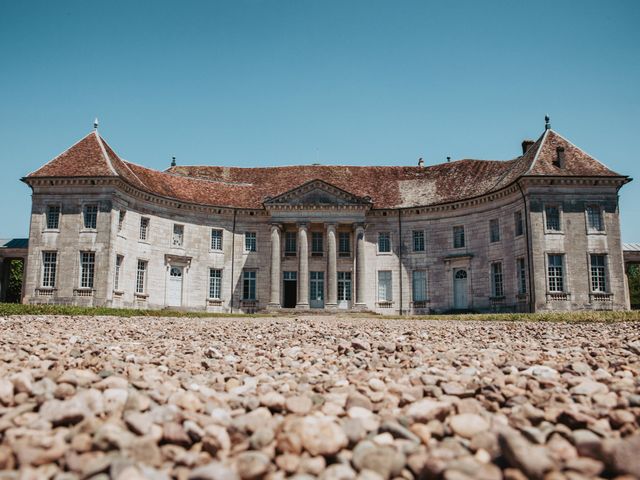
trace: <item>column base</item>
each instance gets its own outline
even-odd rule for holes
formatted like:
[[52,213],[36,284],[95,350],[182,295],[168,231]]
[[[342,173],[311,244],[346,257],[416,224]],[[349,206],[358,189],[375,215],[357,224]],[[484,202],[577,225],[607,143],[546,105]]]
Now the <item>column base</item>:
[[282,308],[280,304],[278,303],[268,303],[266,309],[271,311],[274,310],[279,310]]
[[354,311],[366,311],[367,309],[367,305],[364,303],[354,303],[352,306],[351,310]]

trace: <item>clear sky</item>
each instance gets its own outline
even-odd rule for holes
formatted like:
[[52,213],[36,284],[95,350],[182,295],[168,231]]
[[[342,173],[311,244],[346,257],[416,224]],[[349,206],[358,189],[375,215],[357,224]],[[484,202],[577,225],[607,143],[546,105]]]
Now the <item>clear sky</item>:
[[545,113],[550,115],[554,129],[615,170],[638,179],[621,190],[623,240],[640,241],[640,1],[589,0],[487,1],[330,0],[136,1],[0,1],[0,220],[0,237],[28,236],[30,189],[18,179],[57,155],[90,131],[95,115],[100,118],[100,132],[123,158],[152,168],[165,169],[174,154],[179,164],[213,164],[246,166],[314,163],[376,165],[415,165],[419,156],[429,164],[460,158],[509,159],[519,155],[521,139],[538,137],[543,131]]

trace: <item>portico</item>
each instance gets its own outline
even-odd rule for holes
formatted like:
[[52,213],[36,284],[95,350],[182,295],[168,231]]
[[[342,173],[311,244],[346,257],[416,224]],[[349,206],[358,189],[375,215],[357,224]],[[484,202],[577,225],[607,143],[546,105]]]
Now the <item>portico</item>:
[[[370,199],[360,198],[326,183],[317,180],[303,185],[275,198],[269,199],[263,204],[271,215],[271,278],[269,308],[276,309],[291,305],[290,292],[282,292],[286,282],[297,282],[296,309],[323,308],[329,310],[357,307],[364,297],[365,254],[364,249],[364,221],[371,204]],[[356,303],[350,303],[355,294],[351,290],[355,282]],[[342,280],[339,296],[338,281],[339,273]]]

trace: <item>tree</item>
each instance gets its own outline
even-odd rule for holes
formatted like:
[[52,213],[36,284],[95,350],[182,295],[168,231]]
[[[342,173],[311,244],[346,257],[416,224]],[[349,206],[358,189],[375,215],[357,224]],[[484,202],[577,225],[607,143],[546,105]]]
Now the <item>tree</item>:
[[640,305],[640,265],[636,264],[637,265],[630,265],[627,272],[630,295],[631,305],[635,305],[636,307]]
[[10,261],[10,265],[9,282],[6,294],[6,301],[13,303],[20,303],[21,301],[24,261],[15,259]]

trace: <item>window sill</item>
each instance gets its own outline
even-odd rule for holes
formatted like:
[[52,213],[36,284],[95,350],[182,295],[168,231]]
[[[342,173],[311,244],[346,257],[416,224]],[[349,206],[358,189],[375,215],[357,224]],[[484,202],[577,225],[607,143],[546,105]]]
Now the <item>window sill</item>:
[[416,301],[412,302],[412,307],[415,309],[427,308],[429,306],[430,302],[430,300],[426,299],[428,300]]
[[36,296],[53,296],[57,290],[57,288],[53,287],[38,287],[40,288],[36,288],[35,292]]
[[338,257],[343,258],[351,258],[351,252],[339,252]]
[[590,303],[599,302],[611,302],[613,299],[613,293],[603,292],[591,292],[589,296],[590,296]]
[[392,308],[394,304],[394,302],[392,301],[378,301],[376,305],[380,308]]
[[546,228],[544,232],[546,236],[547,235],[564,235],[565,232],[560,230],[561,231],[551,230],[546,230]]
[[223,250],[214,249],[210,249],[209,252],[215,254],[222,254],[223,252]]
[[520,302],[522,302],[527,301],[528,297],[528,294],[526,293],[521,293],[516,295],[516,299]]
[[222,304],[222,300],[220,299],[209,298],[207,301],[208,306],[221,306]]
[[73,290],[73,295],[77,297],[92,297],[95,291],[91,288],[77,288]]
[[150,245],[150,241],[149,240],[139,239],[138,238],[138,243]]
[[127,239],[126,235],[125,235],[122,233],[118,232],[117,235],[117,237],[121,238],[126,240]]
[[377,255],[384,256],[388,256],[392,255],[392,252],[382,252],[378,251],[377,254]]
[[42,233],[59,233],[60,231],[59,227],[58,229],[43,229]]
[[311,255],[313,257],[323,257],[324,255],[324,253],[322,252],[312,252]]
[[175,245],[171,245],[170,248],[172,249],[184,251],[185,250],[184,246]]
[[244,250],[243,253],[245,255],[254,254],[258,252],[255,250]]
[[598,235],[603,236],[607,234],[606,231],[591,230],[587,230],[587,235]]
[[566,292],[548,292],[546,293],[547,301],[569,301],[571,297],[571,294]]
[[84,228],[80,230],[80,233],[97,233],[97,229],[90,229]]
[[489,299],[490,301],[495,302],[502,302],[506,300],[506,298],[503,294],[502,296],[490,296]]
[[136,293],[138,292],[134,293],[134,297],[138,300],[142,301],[146,301],[149,295],[146,293]]
[[284,257],[296,257],[297,255],[297,253],[295,252],[285,252],[284,255]]
[[123,291],[115,290],[114,289],[113,294],[114,296],[119,297],[123,296],[124,294],[124,292]]

